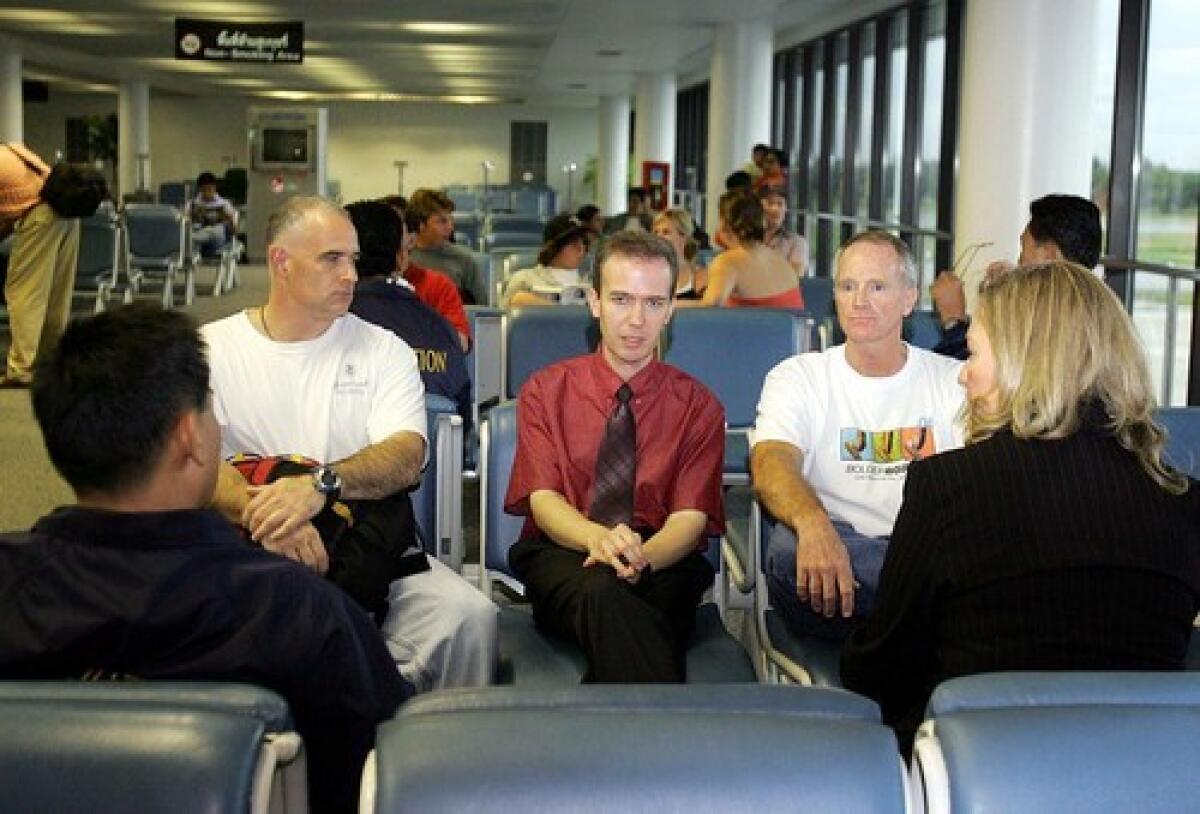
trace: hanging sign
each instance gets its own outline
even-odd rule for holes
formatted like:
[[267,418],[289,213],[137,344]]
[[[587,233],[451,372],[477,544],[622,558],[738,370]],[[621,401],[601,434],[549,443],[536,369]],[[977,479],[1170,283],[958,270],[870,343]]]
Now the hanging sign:
[[273,63],[303,63],[303,21],[259,23],[242,23],[224,21],[175,18],[175,55],[177,59]]

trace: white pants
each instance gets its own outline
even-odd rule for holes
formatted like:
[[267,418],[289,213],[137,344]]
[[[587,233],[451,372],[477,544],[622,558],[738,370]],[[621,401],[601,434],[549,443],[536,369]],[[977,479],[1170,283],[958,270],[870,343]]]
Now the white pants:
[[494,603],[447,566],[430,556],[430,570],[399,579],[390,584],[389,609],[381,630],[386,644],[402,676],[420,692],[444,688],[485,686],[493,682],[498,652],[498,608]]

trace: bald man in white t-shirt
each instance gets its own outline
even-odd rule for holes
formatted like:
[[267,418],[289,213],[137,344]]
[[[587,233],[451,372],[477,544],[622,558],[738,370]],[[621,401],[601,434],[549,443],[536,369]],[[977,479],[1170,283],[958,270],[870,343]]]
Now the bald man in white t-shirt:
[[851,616],[867,614],[902,495],[908,462],[962,445],[956,418],[964,397],[957,380],[961,363],[909,345],[902,340],[903,322],[918,298],[913,260],[906,245],[888,232],[868,231],[853,237],[839,252],[834,283],[835,305],[847,342],[821,353],[807,353],[783,361],[767,375],[759,403],[751,456],[751,469],[756,495],[778,523],[764,563],[773,604],[798,632],[843,638]]
[[[267,302],[201,328],[209,349],[215,412],[222,429],[222,454],[301,455],[320,463],[315,473],[279,478],[264,486],[249,486],[237,469],[227,464],[221,469],[214,506],[248,530],[252,538],[266,548],[325,573],[330,565],[326,546],[311,521],[338,501],[390,501],[418,482],[427,453],[424,393],[413,350],[394,334],[347,313],[353,296],[359,247],[355,227],[343,209],[321,198],[290,199],[268,222],[267,248],[270,289]],[[416,550],[399,551],[407,565],[389,588],[382,634],[403,676],[418,689],[485,685],[492,680],[496,658],[497,610],[494,604],[450,569]],[[401,536],[412,542],[411,527]]]

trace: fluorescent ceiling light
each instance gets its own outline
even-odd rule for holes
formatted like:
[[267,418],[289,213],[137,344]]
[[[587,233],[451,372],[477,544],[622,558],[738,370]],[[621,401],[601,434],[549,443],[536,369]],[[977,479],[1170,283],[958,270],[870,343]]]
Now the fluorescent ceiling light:
[[70,34],[98,36],[116,36],[119,32],[116,27],[103,21],[107,15],[99,13],[94,15],[60,10],[52,10],[37,8],[0,9],[0,22],[7,22],[42,29],[67,29]]

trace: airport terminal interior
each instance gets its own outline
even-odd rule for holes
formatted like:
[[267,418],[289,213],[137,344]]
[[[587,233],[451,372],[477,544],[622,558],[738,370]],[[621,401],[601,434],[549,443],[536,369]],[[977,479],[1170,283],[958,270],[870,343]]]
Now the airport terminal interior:
[[[780,527],[796,525],[758,480],[769,466],[754,457],[777,365],[862,343],[840,275],[854,236],[871,231],[899,237],[898,270],[915,290],[897,345],[935,359],[953,335],[974,353],[1005,284],[995,281],[1037,245],[1035,201],[1065,195],[1097,218],[1092,259],[1040,257],[1083,265],[1120,306],[1147,371],[1140,419],[1167,427],[1163,472],[1147,470],[1158,485],[1200,475],[1200,4],[1190,0],[442,0],[312,2],[308,0],[0,0],[0,151],[21,144],[47,167],[82,166],[107,189],[107,200],[75,219],[38,194],[57,222],[81,221],[69,295],[73,322],[138,304],[186,314],[198,327],[236,316],[277,345],[266,316],[283,286],[267,220],[296,196],[318,196],[340,207],[378,201],[403,232],[395,276],[443,327],[470,382],[462,401],[426,392],[427,467],[409,494],[418,541],[438,572],[497,604],[497,651],[487,679],[431,690],[399,668],[409,698],[356,747],[367,757],[354,789],[316,763],[329,745],[282,680],[80,681],[18,666],[22,636],[0,635],[0,810],[223,811],[1057,811],[1200,811],[1200,643],[1167,657],[1089,658],[1086,642],[1129,635],[1118,614],[1103,614],[1052,663],[971,675],[939,664],[949,679],[920,686],[928,705],[898,722],[891,708],[918,656],[892,653],[891,674],[872,683],[854,668],[886,650],[797,629],[772,565]],[[593,681],[599,643],[551,630],[543,596],[523,584],[523,518],[504,512],[505,491],[534,477],[519,448],[533,435],[516,409],[518,395],[547,386],[549,367],[595,350],[611,366],[606,291],[590,288],[614,233],[663,230],[664,218],[675,225],[689,283],[651,355],[701,382],[725,414],[713,486],[726,529],[693,532],[707,543],[696,567],[715,569],[676,649],[684,685]],[[77,495],[52,463],[21,372],[10,361],[0,382],[0,534],[19,535]],[[839,423],[821,399],[848,482],[865,483],[858,514],[889,513],[881,540],[913,533],[904,468],[949,446],[926,414],[879,434]],[[39,196],[6,221],[18,193],[0,160],[1,359],[20,356],[26,296],[20,244]],[[714,303],[701,291],[758,242],[787,255],[784,292],[741,286]],[[26,575],[0,556],[0,625],[51,637],[56,617],[14,600]],[[980,442],[969,361],[956,401],[954,446]],[[411,264],[440,272],[463,325],[400,274]],[[1187,520],[1170,532],[1200,547],[1197,482],[1186,480]],[[1088,376],[1119,353],[1112,333],[1086,369],[1054,369],[1058,379]],[[1089,341],[1088,329],[1055,323],[1051,345]],[[1031,462],[1008,482],[989,473],[973,493],[1038,477]],[[880,563],[866,581],[853,546],[854,588],[875,597]],[[1102,517],[1119,517],[1127,479],[1116,479]],[[922,534],[974,510],[943,505]],[[963,301],[961,319],[944,314],[948,277]],[[413,344],[422,375],[448,358]],[[384,617],[381,653],[403,663]],[[731,226],[747,200],[760,229]],[[1012,652],[979,639],[969,658]],[[883,576],[923,570],[888,558]],[[541,279],[519,301],[513,279]],[[437,213],[449,215],[442,246],[434,233]],[[941,619],[927,635],[953,635],[954,624]],[[534,525],[546,546],[573,547]],[[523,497],[526,512],[541,512],[537,491]],[[569,270],[552,268],[578,242]],[[899,479],[882,499],[875,479]],[[613,553],[612,570],[640,567]],[[43,334],[38,360],[57,351]]]

